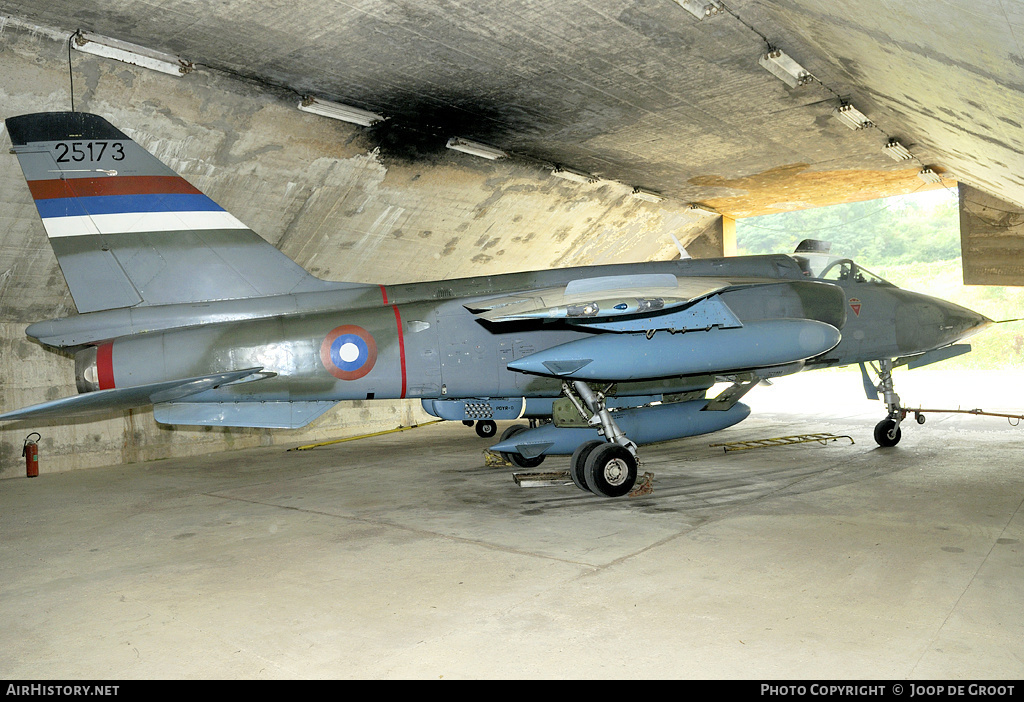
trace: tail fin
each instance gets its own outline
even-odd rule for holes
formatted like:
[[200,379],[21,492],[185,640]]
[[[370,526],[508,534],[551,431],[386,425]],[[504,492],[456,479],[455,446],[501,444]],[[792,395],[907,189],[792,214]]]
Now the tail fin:
[[80,313],[124,307],[245,298],[319,290],[332,285],[312,276],[100,116],[85,113],[67,112],[25,115],[6,119],[7,129],[54,252]]

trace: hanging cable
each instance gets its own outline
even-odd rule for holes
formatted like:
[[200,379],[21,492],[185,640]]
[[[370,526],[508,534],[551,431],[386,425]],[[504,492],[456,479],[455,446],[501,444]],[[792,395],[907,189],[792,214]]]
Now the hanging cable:
[[81,30],[77,30],[68,37],[68,56],[69,78],[69,87],[71,99],[71,112],[75,112],[73,80],[72,61],[72,42],[76,36],[78,36]]
[[721,3],[722,9],[732,16],[751,31],[760,36],[767,46],[767,50],[771,51],[775,48],[769,40],[766,35],[762,33],[750,24],[741,18],[730,8],[724,3],[724,2]]

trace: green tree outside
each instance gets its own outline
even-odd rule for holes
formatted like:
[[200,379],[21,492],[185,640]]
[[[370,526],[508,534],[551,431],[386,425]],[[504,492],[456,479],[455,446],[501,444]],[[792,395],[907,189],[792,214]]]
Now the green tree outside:
[[[743,219],[736,222],[737,247],[740,254],[792,253],[800,241],[810,238],[832,242],[832,254],[850,258],[899,287],[934,296],[968,307],[996,321],[1024,317],[1024,288],[993,286],[964,286],[961,263],[958,201],[956,190],[939,190],[924,193]],[[1024,322],[996,325],[970,340],[973,352],[935,365],[935,369],[959,369],[996,370],[1024,368]]]

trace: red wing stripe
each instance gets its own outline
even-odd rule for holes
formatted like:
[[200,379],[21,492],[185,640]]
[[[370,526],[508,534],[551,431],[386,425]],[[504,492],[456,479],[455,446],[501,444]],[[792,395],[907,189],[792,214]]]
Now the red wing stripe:
[[115,177],[36,180],[27,182],[34,200],[42,200],[58,198],[119,195],[160,194],[202,194],[182,177],[174,176],[117,176]]
[[401,393],[400,398],[405,398],[407,386],[407,375],[406,362],[403,331],[402,326],[401,316],[397,305],[393,306],[397,325],[399,345],[401,376]]
[[386,289],[384,285],[379,285],[382,295],[383,303],[386,307],[388,304],[388,297]]
[[115,386],[112,364],[112,342],[97,346],[97,373],[100,390],[113,389]]

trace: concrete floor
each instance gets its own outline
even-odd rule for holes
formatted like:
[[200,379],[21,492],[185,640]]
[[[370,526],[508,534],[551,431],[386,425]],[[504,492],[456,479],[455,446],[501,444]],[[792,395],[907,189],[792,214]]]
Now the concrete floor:
[[[604,501],[569,487],[520,488],[506,469],[484,467],[483,441],[458,424],[439,425],[302,452],[270,448],[1,481],[0,499],[0,669],[4,678],[727,678],[1018,679],[1024,676],[1024,480],[1019,459],[1024,432],[1000,419],[933,415],[925,426],[909,425],[897,449],[876,449],[870,435],[882,406],[858,399],[859,376],[823,372],[787,378],[747,395],[755,415],[729,431],[645,448],[643,469],[655,475],[653,495]],[[907,404],[942,389],[973,408],[986,387],[997,397],[1021,398],[1020,379],[992,376],[980,380],[922,373],[896,377]],[[708,443],[821,431],[850,435],[855,439],[726,454]]]

